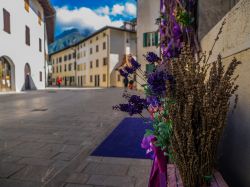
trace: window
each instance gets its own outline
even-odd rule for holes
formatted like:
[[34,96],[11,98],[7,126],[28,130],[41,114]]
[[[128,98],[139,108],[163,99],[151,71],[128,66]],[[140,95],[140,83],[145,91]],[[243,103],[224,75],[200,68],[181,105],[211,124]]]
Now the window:
[[76,58],[76,53],[74,53],[72,54],[73,58]]
[[92,40],[90,40],[90,45],[92,42]]
[[64,56],[64,61],[67,61],[67,55]]
[[55,73],[54,67],[52,67],[52,73]]
[[40,26],[42,22],[42,16],[40,11],[38,11],[38,22]]
[[68,71],[71,71],[72,67],[72,64],[69,64],[68,67]]
[[25,41],[28,46],[30,46],[30,30],[28,26],[25,26]]
[[99,67],[99,60],[97,58],[96,63],[96,67]]
[[99,52],[99,47],[100,46],[96,45],[96,52]]
[[3,9],[3,16],[4,26],[3,30],[8,33],[10,34],[11,33],[10,26],[10,13],[5,9]]
[[158,46],[159,42],[159,33],[157,32],[152,32],[150,33],[144,33],[143,36],[143,47],[156,46]]
[[121,76],[119,74],[117,78],[118,82],[122,81],[121,80]]
[[58,65],[56,68],[56,73],[58,73]]
[[29,0],[24,0],[25,4],[25,9],[28,13],[29,11],[30,4]]
[[103,33],[103,37],[107,36],[106,35],[106,33]]
[[68,56],[69,61],[70,60],[71,60],[72,57],[70,53]]
[[93,68],[93,64],[91,60],[90,64],[90,68]]
[[103,74],[103,82],[106,82],[106,74]]
[[65,73],[67,70],[67,65],[65,63],[64,68]]
[[40,37],[39,40],[39,51],[42,52],[42,41]]
[[62,61],[62,57],[59,57],[59,63],[63,62]]
[[106,42],[103,42],[103,50],[107,49],[106,48]]
[[53,58],[52,63],[54,66],[54,60]]
[[84,58],[86,55],[86,51],[84,51]]
[[60,64],[60,68],[59,66],[60,69],[60,72],[62,72],[62,66]]
[[99,39],[97,35],[96,40],[98,40]]
[[74,67],[73,65],[74,69],[72,70],[76,70],[77,66],[76,62],[74,62]]
[[92,52],[92,48],[90,48],[90,54],[92,54],[93,50]]
[[107,58],[103,58],[103,66],[106,66],[107,64]]
[[93,78],[91,74],[90,77],[90,82],[93,82]]

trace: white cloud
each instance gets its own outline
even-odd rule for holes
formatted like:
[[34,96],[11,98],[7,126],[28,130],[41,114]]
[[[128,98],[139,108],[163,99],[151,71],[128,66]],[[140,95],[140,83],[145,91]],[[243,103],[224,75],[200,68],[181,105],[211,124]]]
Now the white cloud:
[[103,15],[101,15],[91,9],[85,7],[77,8],[71,10],[66,6],[62,7],[56,7],[57,15],[57,22],[63,31],[64,29],[74,27],[79,29],[82,30],[87,29],[91,29],[96,30],[108,25],[109,26],[114,26],[118,27],[122,25],[123,21],[122,20],[112,21],[109,16],[104,14],[104,12],[103,11]]
[[122,15],[124,13],[125,7],[125,6],[119,4],[115,4],[112,9],[111,15],[115,15],[113,16],[118,15]]
[[110,8],[107,6],[103,7],[101,7],[95,10],[96,13],[102,15],[109,15],[110,13]]
[[126,3],[125,6],[125,10],[128,14],[132,16],[136,16],[137,9],[135,4],[131,3]]

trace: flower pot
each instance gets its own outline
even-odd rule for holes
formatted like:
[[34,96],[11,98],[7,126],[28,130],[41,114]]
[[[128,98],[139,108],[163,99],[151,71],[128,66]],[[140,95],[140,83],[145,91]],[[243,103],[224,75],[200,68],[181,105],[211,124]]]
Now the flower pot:
[[[168,164],[167,169],[167,178],[168,176],[167,183],[168,183],[167,187],[184,187],[182,181],[181,177],[177,168],[174,164]],[[210,187],[228,187],[227,183],[226,183],[221,175],[218,171],[215,171],[213,175],[213,179],[212,179]]]

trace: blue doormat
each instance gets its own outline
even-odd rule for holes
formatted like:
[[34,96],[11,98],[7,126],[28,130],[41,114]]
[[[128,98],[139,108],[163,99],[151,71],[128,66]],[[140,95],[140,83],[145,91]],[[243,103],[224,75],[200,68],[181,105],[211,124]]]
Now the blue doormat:
[[135,158],[142,159],[147,159],[146,154],[146,150],[141,148],[141,142],[145,133],[146,128],[147,129],[152,129],[152,128],[149,121],[145,123],[143,119],[139,118],[125,118],[101,144],[92,152],[91,156],[113,157]]

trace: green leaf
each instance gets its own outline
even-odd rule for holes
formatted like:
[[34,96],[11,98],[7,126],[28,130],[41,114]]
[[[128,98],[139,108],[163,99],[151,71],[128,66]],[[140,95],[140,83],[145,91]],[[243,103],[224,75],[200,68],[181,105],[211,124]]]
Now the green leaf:
[[154,131],[149,129],[146,129],[145,135],[143,136],[147,136],[146,137],[154,134]]

